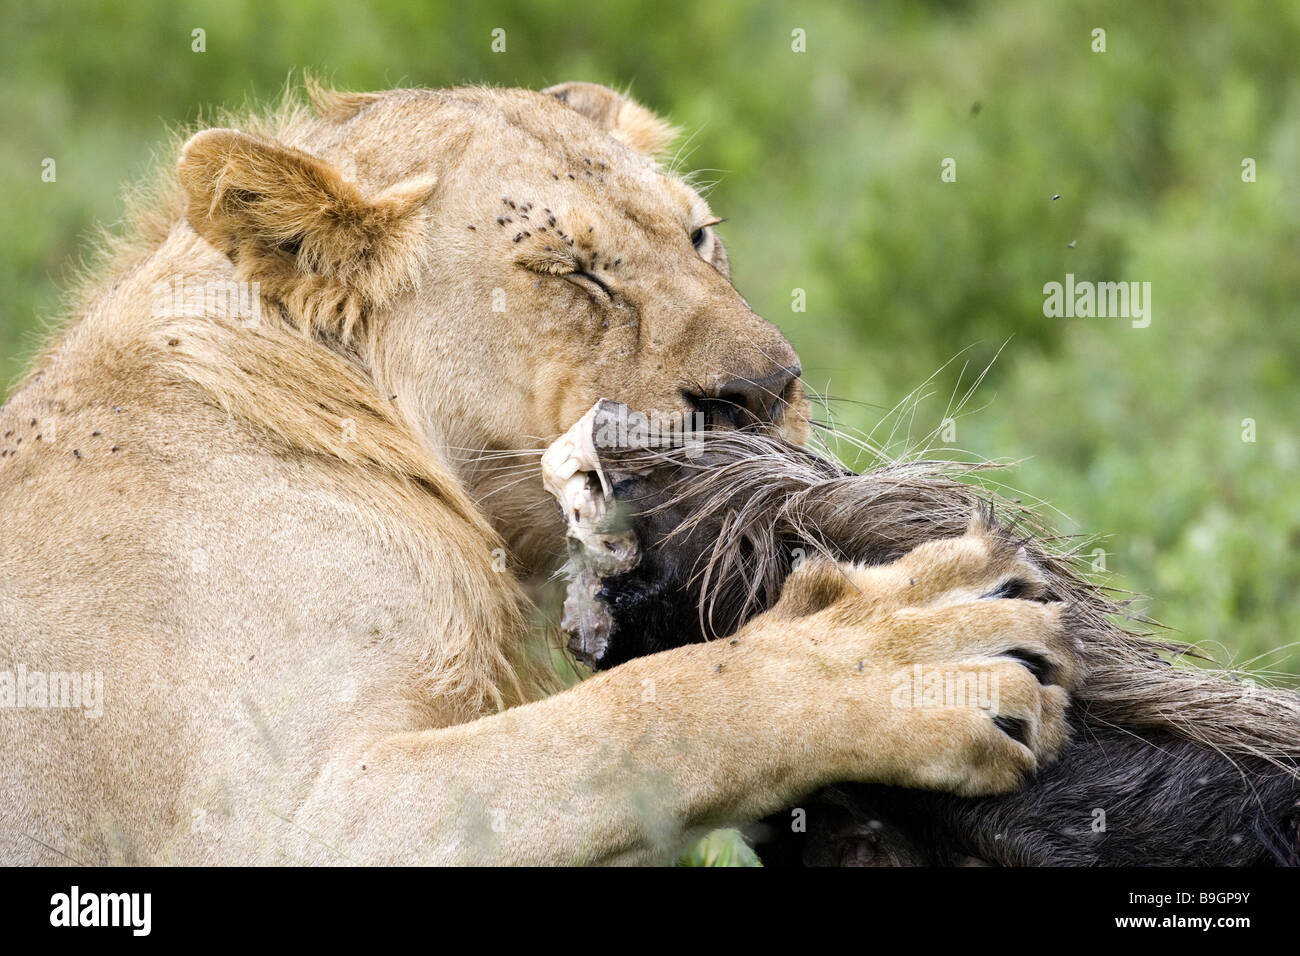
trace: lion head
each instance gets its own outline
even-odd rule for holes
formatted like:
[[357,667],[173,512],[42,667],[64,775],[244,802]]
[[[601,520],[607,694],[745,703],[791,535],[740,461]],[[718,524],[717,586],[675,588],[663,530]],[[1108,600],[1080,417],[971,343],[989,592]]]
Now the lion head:
[[808,428],[798,357],[776,327],[753,312],[730,282],[727,255],[714,227],[720,222],[701,195],[657,160],[675,131],[643,107],[605,86],[572,82],[543,91],[479,88],[344,94],[315,90],[316,116],[272,131],[204,130],[185,143],[178,166],[188,222],[300,330],[356,362],[384,396],[393,399],[429,449],[446,457],[500,529],[514,540],[540,523],[541,484],[500,496],[503,457],[544,446],[602,397],[651,415],[703,414],[713,425],[769,427],[802,442]]

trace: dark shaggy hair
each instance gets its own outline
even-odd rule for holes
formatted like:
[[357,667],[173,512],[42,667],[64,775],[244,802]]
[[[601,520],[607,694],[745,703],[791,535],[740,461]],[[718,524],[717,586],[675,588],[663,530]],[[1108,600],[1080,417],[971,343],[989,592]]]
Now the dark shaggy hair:
[[[1072,605],[1071,624],[1081,642],[1087,678],[1072,700],[1072,742],[1059,760],[1016,794],[978,799],[880,786],[844,784],[827,788],[802,803],[807,831],[796,833],[790,812],[775,815],[752,833],[768,863],[923,865],[1294,865],[1300,861],[1300,795],[1295,760],[1300,754],[1300,695],[1259,686],[1178,661],[1188,649],[1132,630],[1122,602],[1075,571],[1075,560],[1023,508],[998,501],[998,528],[1019,538],[1048,581],[1048,598]],[[993,507],[993,495],[954,476],[965,469],[945,462],[899,462],[859,476],[808,450],[762,434],[725,431],[698,436],[701,443],[668,450],[601,450],[602,465],[642,554],[637,566],[569,599],[599,605],[605,650],[592,666],[607,667],[646,653],[729,634],[775,602],[794,561],[803,554],[873,564],[894,561],[926,540],[962,535],[976,509]],[[585,557],[575,547],[569,571],[581,572]]]

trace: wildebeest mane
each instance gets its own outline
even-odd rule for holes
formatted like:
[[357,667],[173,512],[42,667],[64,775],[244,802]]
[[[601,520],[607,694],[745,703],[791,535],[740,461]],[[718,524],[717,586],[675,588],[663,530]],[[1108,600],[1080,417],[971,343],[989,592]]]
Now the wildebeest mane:
[[817,555],[872,564],[893,561],[928,539],[961,536],[976,509],[993,510],[1000,533],[1017,537],[1048,580],[1046,599],[1066,602],[1083,649],[1086,679],[1073,698],[1073,742],[1060,761],[1019,793],[979,801],[897,788],[839,785],[808,801],[808,834],[791,839],[788,815],[766,823],[770,862],[850,863],[1192,865],[1296,864],[1300,694],[1237,679],[1225,670],[1189,664],[1197,651],[1155,633],[1151,624],[1135,617],[1125,596],[1087,579],[1069,542],[1052,534],[1032,511],[964,479],[985,467],[934,461],[893,462],[858,476],[822,455],[762,433],[708,432],[682,448],[601,451],[601,458],[640,541],[643,556],[637,568],[606,581],[602,596],[614,611],[613,653],[605,665],[680,644],[725,636],[775,602],[794,562]]

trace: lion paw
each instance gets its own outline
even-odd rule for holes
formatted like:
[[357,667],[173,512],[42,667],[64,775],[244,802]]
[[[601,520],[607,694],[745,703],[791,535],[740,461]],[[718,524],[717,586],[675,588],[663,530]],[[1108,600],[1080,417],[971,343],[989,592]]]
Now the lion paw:
[[[855,779],[976,795],[1010,791],[1059,754],[1068,739],[1068,693],[1081,679],[1080,655],[1071,634],[1065,605],[1050,600],[1043,576],[1023,550],[978,518],[964,537],[928,542],[889,566],[867,567],[821,561],[808,562],[788,579],[781,597],[769,616],[806,639],[805,647],[822,667],[847,677],[836,690],[838,729],[843,769]],[[854,672],[863,680],[853,688]]]

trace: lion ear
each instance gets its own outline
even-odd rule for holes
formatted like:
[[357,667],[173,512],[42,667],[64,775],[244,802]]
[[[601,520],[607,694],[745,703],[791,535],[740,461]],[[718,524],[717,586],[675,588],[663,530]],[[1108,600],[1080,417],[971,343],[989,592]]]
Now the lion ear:
[[437,183],[432,177],[406,181],[370,197],[332,165],[316,157],[226,128],[200,131],[183,146],[177,172],[186,197],[186,217],[195,230],[234,262],[242,278],[259,282],[262,294],[281,301],[306,331],[326,331],[331,324],[345,338],[362,317],[417,282],[425,248],[425,207]]
[[633,150],[657,159],[679,135],[678,129],[643,106],[614,90],[603,85],[585,82],[570,82],[549,87],[542,92],[554,97],[588,118]]

